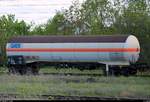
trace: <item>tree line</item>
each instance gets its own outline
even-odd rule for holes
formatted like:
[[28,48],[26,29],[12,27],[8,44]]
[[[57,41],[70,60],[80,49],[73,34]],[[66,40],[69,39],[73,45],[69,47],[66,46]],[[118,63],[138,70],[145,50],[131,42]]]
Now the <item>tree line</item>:
[[[0,39],[1,37],[0,43],[3,57],[1,58],[5,60],[5,45],[9,38],[14,37],[12,36],[29,35],[27,36],[34,35],[77,35],[75,36],[82,35],[116,35],[120,34],[127,35],[131,34],[136,36],[139,39],[141,47],[141,57],[140,57],[142,61],[149,63],[150,53],[150,1],[148,0],[87,0],[81,4],[80,5],[79,0],[74,0],[69,8],[70,9],[64,9],[60,11],[57,12],[53,18],[48,20],[47,23],[38,25],[28,24],[24,21],[20,21],[15,18],[15,15],[4,15],[0,17]],[[30,29],[34,26],[36,26],[32,29]]]

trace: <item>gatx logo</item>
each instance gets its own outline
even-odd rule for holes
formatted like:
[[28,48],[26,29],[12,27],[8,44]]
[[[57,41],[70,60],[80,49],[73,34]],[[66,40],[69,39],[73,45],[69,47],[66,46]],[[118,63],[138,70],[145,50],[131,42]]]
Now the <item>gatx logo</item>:
[[9,47],[12,48],[21,48],[21,44],[19,43],[11,43]]

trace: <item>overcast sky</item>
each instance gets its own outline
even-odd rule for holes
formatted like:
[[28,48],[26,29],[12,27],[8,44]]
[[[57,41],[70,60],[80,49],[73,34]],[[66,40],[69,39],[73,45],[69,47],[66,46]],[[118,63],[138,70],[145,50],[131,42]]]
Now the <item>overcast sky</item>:
[[[48,19],[53,17],[55,14],[57,9],[58,10],[65,9],[69,8],[69,7],[72,3],[73,0],[0,0],[0,16],[2,15],[11,14],[15,14],[15,17],[20,20],[22,19],[26,21],[28,23],[32,22],[31,21],[35,23],[36,24],[40,24],[45,23]],[[79,0],[80,2],[81,3],[86,0]]]

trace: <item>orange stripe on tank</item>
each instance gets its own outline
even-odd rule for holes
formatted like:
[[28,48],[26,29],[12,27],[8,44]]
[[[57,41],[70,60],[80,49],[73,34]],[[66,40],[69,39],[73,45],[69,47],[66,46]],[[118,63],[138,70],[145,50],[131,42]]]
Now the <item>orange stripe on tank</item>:
[[137,52],[141,51],[137,48],[8,48],[6,49],[9,53],[9,51],[18,52]]

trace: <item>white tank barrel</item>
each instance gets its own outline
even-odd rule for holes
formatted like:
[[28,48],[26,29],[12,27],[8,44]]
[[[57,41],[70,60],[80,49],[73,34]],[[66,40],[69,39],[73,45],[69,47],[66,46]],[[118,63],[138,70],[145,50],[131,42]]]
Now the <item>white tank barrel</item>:
[[134,63],[138,60],[140,51],[140,46],[138,41],[136,37],[132,35],[115,35],[111,36],[68,36],[70,37],[64,36],[25,36],[15,37],[9,40],[6,47],[7,56],[23,56],[27,64],[28,63],[36,62],[40,61],[57,62],[97,62],[110,65],[129,65],[130,63]]

